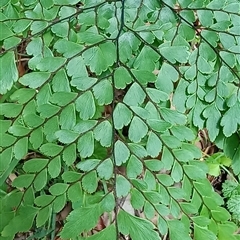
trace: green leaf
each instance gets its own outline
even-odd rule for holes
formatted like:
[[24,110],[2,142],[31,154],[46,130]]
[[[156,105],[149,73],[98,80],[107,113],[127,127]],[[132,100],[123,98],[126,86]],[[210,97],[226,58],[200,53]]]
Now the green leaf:
[[51,207],[49,206],[46,207],[40,210],[38,214],[37,213],[36,222],[37,227],[40,227],[44,225],[50,217],[51,215]]
[[131,56],[133,51],[136,51],[141,43],[139,39],[135,37],[134,33],[130,32],[124,32],[119,38],[120,57],[120,59],[122,62],[126,62]]
[[233,233],[236,231],[236,227],[234,223],[230,222],[227,222],[223,224],[218,224],[218,238],[219,240],[230,239],[234,240],[234,239],[236,235]]
[[155,171],[159,171],[164,168],[164,166],[161,160],[160,162],[158,159],[155,159],[151,160],[146,160],[144,161],[145,165],[150,169],[148,170]]
[[182,221],[178,220],[169,220],[168,222],[170,238],[173,240],[176,240],[180,238],[182,239],[191,240],[191,239],[189,235],[188,230]]
[[1,127],[0,132],[1,134],[7,132],[9,128],[10,127],[12,122],[10,121],[12,120],[0,120]]
[[26,187],[26,188],[30,186],[32,183],[35,175],[33,174],[23,174],[25,175],[21,175],[14,179],[13,183],[11,184],[15,187],[21,188]]
[[53,158],[48,165],[48,171],[50,175],[52,178],[56,178],[58,175],[59,177],[59,175],[61,171],[61,160],[60,156],[56,156],[58,157]]
[[112,177],[113,173],[113,163],[111,159],[109,158],[105,160],[97,167],[97,172],[99,177],[103,179],[108,180]]
[[221,207],[217,207],[216,210],[212,210],[211,212],[214,219],[218,221],[225,221],[229,220],[231,216],[227,210],[225,208]]
[[175,110],[173,110],[166,108],[161,108],[161,115],[163,119],[167,122],[171,123],[172,124],[179,124],[183,125],[186,124],[187,119],[185,115],[180,113]]
[[93,120],[88,120],[84,121],[80,120],[73,129],[75,131],[79,133],[80,134],[86,132],[94,127],[97,123],[97,121]]
[[[78,76],[73,78],[71,82],[71,85],[75,87],[80,90],[84,91],[88,89],[94,85],[97,81],[97,79],[95,78],[91,78],[87,76],[87,74],[86,72],[86,76]],[[110,100],[111,92],[110,94],[109,92],[108,97],[106,100],[106,102],[109,98]],[[103,90],[98,94],[100,94],[105,90]],[[78,66],[77,66],[78,68],[80,67]],[[84,71],[86,71],[85,69]],[[104,98],[103,100],[105,100]]]
[[226,20],[225,21],[223,20],[224,21],[220,21],[212,25],[211,26],[212,29],[218,31],[224,31],[228,29],[231,24],[231,22]]
[[27,19],[20,19],[14,23],[13,26],[13,31],[16,33],[20,33],[27,29],[30,25],[32,22],[31,20]]
[[[0,37],[0,41],[4,40],[5,39],[14,35],[12,31],[10,29],[6,24],[1,22],[0,25],[0,34],[1,32]],[[0,66],[2,66],[1,64]]]
[[41,71],[54,72],[60,68],[65,64],[66,60],[65,58],[57,57],[46,57],[42,59],[37,66],[37,70],[38,69]]
[[234,44],[235,40],[234,42],[234,37],[225,33],[219,33],[219,39],[225,48],[228,49],[236,44]]
[[34,89],[39,87],[41,86],[50,78],[51,74],[47,72],[30,72],[32,73],[24,74],[24,76],[19,79],[19,82],[25,86],[29,86],[29,87]]
[[63,54],[64,57],[69,58],[70,58],[81,52],[83,48],[83,46],[77,43],[64,39],[59,39],[54,45],[54,47],[58,52]]
[[166,221],[160,216],[159,216],[157,224],[159,230],[162,235],[163,235],[167,234],[168,230],[168,227]]
[[48,156],[51,156],[52,157],[57,155],[62,151],[63,147],[53,143],[45,143],[47,144],[43,144],[40,148],[40,151],[44,154]]
[[8,4],[9,0],[3,0],[0,5],[2,7]]
[[232,162],[230,158],[227,158],[224,154],[220,153],[215,153],[206,159],[206,162],[208,166],[209,170],[209,174],[216,177],[220,175],[221,171],[221,165],[229,167],[230,166]]
[[160,240],[160,236],[153,230],[154,228],[154,224],[149,221],[133,216],[128,213],[123,211],[121,209],[118,215],[119,231],[125,235],[130,234],[131,238],[134,240],[152,240],[152,239],[156,240]]
[[196,137],[192,130],[189,128],[185,126],[173,126],[171,129],[172,134],[180,140],[183,141],[185,140],[189,141],[193,141]]
[[131,186],[127,179],[121,175],[118,175],[116,181],[116,193],[117,197],[123,197],[127,196],[130,190]]
[[68,79],[66,73],[64,69],[62,69],[58,71],[55,75],[52,80],[52,87],[54,92],[70,92],[71,90],[70,88]]
[[88,80],[89,79],[88,76],[86,66],[85,66],[83,58],[81,56],[77,56],[70,60],[67,65],[67,72],[69,76],[73,77],[72,82],[71,80],[71,85],[74,86],[79,87],[78,84],[80,84],[82,85],[78,79],[79,77],[82,81],[85,76]]
[[53,195],[56,196],[61,195],[67,191],[69,185],[64,183],[57,183],[53,185],[49,188],[49,192]]
[[101,44],[98,46],[90,48],[83,53],[83,57],[86,65],[90,66],[91,71],[97,73],[95,74],[100,75],[102,72],[107,70],[107,68],[113,64],[116,58],[116,51],[115,46],[114,44],[110,42],[106,42],[106,43]]
[[[171,135],[162,135],[161,138],[162,142],[166,144],[168,147],[173,148],[177,148],[181,147],[182,144],[180,140],[175,137]],[[187,160],[191,160],[193,158],[193,154],[187,150],[180,149],[176,149],[175,151],[174,149],[174,153],[179,154],[179,158],[181,156],[181,158],[180,158],[182,161],[186,161],[186,157],[184,157],[182,153],[183,152],[187,153],[188,151],[188,154],[187,158],[190,158]]]
[[175,161],[171,174],[171,176],[175,182],[180,182],[182,178],[183,174],[183,169],[181,165],[176,161]]
[[116,229],[114,225],[113,224],[105,228],[99,232],[93,235],[86,238],[82,238],[83,240],[87,239],[85,240],[113,240],[111,239],[116,238]]
[[42,31],[47,28],[48,24],[47,22],[43,21],[34,21],[30,26],[30,30],[31,30],[33,35]]
[[205,227],[205,226],[209,225],[210,221],[210,219],[206,217],[202,216],[195,216],[197,217],[192,217],[192,219],[194,222],[195,223],[199,226]]
[[146,200],[144,207],[144,213],[147,219],[151,220],[154,216],[155,212],[155,210],[153,206],[148,202]]
[[103,199],[101,202],[101,207],[102,211],[106,212],[110,212],[114,210],[115,204],[115,199],[113,193],[109,193],[111,194],[107,194]]
[[34,203],[35,197],[35,193],[33,187],[29,187],[26,191],[24,195],[24,197],[23,201],[25,205],[33,205]]
[[196,240],[207,239],[212,240],[216,240],[217,238],[217,236],[212,232],[205,227],[197,226],[199,225],[194,224],[194,237]]
[[152,132],[150,132],[148,137],[147,146],[146,144],[146,149],[148,153],[151,157],[157,157],[161,151],[162,149],[162,143],[158,136],[154,133]]
[[138,70],[132,69],[131,71],[135,77],[141,85],[146,86],[147,84],[147,83],[151,82],[155,82],[156,78],[154,74],[153,73],[148,71]]
[[142,173],[143,169],[143,165],[141,161],[136,157],[133,155],[131,155],[127,164],[127,169],[126,167],[127,172],[127,176],[130,178],[135,178]]
[[19,125],[14,125],[12,126],[8,129],[9,130],[7,131],[15,136],[23,136],[27,135],[30,131],[31,130],[23,126]]
[[65,5],[74,5],[78,3],[78,1],[76,0],[53,0],[53,3],[63,5],[67,4]]
[[78,168],[82,170],[83,171],[90,171],[94,169],[95,167],[99,165],[100,161],[101,160],[95,159],[87,159],[87,160],[79,162],[76,166]]
[[81,174],[73,171],[65,171],[62,175],[62,180],[63,178],[64,182],[74,182],[80,179],[81,178]]
[[[71,212],[67,218],[67,223],[64,225],[63,229],[60,234],[61,238],[62,238],[66,239],[73,238],[78,235],[84,231],[88,231],[90,230],[97,225],[98,220],[101,214],[99,207],[99,205],[93,205],[89,207],[83,207],[75,209]],[[91,216],[91,218],[86,218],[86,216]]]
[[118,140],[115,144],[114,147],[114,156],[116,165],[119,166],[126,162],[130,156],[130,152],[128,148],[126,146],[122,141]]
[[93,132],[91,131],[89,132],[88,132],[81,137],[79,139],[77,144],[77,148],[79,152],[80,156],[84,158],[89,157],[93,154],[94,150],[94,141]]
[[157,204],[156,206],[157,212],[163,216],[166,216],[170,214],[170,209],[164,205],[162,204]]
[[135,82],[134,82],[129,89],[124,97],[123,102],[130,106],[137,106],[142,104],[143,103],[146,96],[145,92],[143,90],[139,84]]
[[230,180],[226,180],[223,184],[223,189],[222,189],[224,197],[228,197],[228,198],[232,196],[230,195],[236,195],[234,194],[238,192],[237,191],[238,183]]
[[153,119],[149,119],[148,121],[147,119],[147,122],[152,129],[158,132],[164,132],[168,130],[171,126],[171,124],[162,120]]
[[6,237],[14,235],[19,232],[25,232],[29,231],[33,224],[34,219],[37,213],[38,209],[32,206],[21,206],[21,207],[17,216],[12,219],[9,224],[4,228],[1,235]]
[[96,191],[98,184],[98,180],[97,176],[96,171],[92,171],[88,173],[82,178],[82,185],[84,190],[89,193],[92,193]]
[[8,134],[1,134],[1,141],[0,146],[3,147],[7,147],[13,145],[16,140],[16,138]]
[[25,162],[23,166],[23,168],[25,172],[29,172],[32,173],[41,171],[44,167],[45,168],[49,161],[49,159],[48,159],[34,158],[36,159],[31,159]]
[[233,217],[236,219],[239,219],[239,213],[240,215],[239,206],[239,202],[240,196],[238,195],[234,195],[234,192],[233,194],[232,192],[233,196],[231,196],[227,203],[228,210],[233,213]]
[[104,39],[104,37],[98,34],[98,28],[97,30],[96,26],[95,26],[88,28],[86,31],[82,32],[79,33],[79,35],[82,43],[83,42],[89,44],[94,44],[100,42]]
[[211,65],[206,59],[201,56],[199,56],[198,59],[197,64],[199,68],[199,70],[201,73],[208,74],[212,72],[213,70],[213,66],[211,66]]
[[224,4],[224,2],[220,2],[216,0],[214,0],[210,2],[207,6],[207,8],[210,8],[218,10],[219,8],[219,10],[224,7],[225,2]]
[[12,148],[9,148],[5,149],[5,150],[1,152],[0,157],[0,171],[1,173],[8,169],[9,169],[10,164],[13,156],[12,155]]
[[93,87],[93,92],[95,97],[98,101],[98,103],[100,106],[103,105],[107,105],[111,103],[113,99],[113,89],[111,84],[110,81],[106,80],[103,80],[98,83],[98,84]]
[[53,211],[54,213],[58,213],[63,210],[64,206],[65,206],[67,201],[66,197],[66,193],[63,194],[56,197],[53,203]]
[[73,128],[76,124],[76,116],[75,105],[73,104],[69,104],[71,105],[66,106],[63,110],[60,115],[59,124],[60,124],[62,129],[65,129],[72,130]]
[[138,144],[133,143],[129,143],[128,145],[131,152],[134,154],[139,158],[143,158],[147,156],[147,153],[146,149],[142,146]]
[[173,88],[173,86],[172,82],[176,82],[178,80],[179,76],[179,75],[175,68],[168,64],[164,63],[163,64],[159,72],[156,83],[155,83],[157,88],[164,92],[168,94],[172,92]]
[[131,205],[132,205],[134,209],[141,209],[143,207],[145,200],[145,199],[141,193],[135,188],[131,188],[130,195],[131,193]]
[[238,121],[236,116],[240,113],[240,106],[238,101],[237,103],[228,110],[223,116],[220,123],[223,127],[223,131],[224,135],[228,137],[231,136],[237,129],[239,123],[240,125],[240,121]]
[[92,92],[88,91],[84,93],[75,101],[76,107],[76,109],[79,113],[81,119],[86,120],[87,120],[93,117],[96,111],[96,108]]
[[53,6],[53,0],[48,1],[46,0],[42,0],[41,4],[42,4],[43,7],[47,9]]
[[183,168],[185,172],[188,176],[190,178],[194,180],[204,179],[206,176],[206,171],[205,173],[203,167],[201,168],[195,165],[188,164],[190,165],[183,165]]
[[15,143],[13,150],[14,154],[16,159],[20,160],[21,159],[27,154],[28,150],[28,139],[29,138],[26,137],[22,138]]
[[136,143],[140,142],[143,137],[145,137],[148,131],[148,127],[147,126],[139,117],[135,116],[134,116],[131,122],[129,129],[129,138],[132,142]]
[[35,90],[26,88],[21,88],[17,90],[10,96],[10,97],[12,101],[16,101],[20,103],[21,104],[28,102],[36,93]]
[[126,86],[127,85],[131,83],[132,82],[132,78],[131,76],[127,70],[127,69],[123,67],[120,67],[115,70],[114,75],[115,87],[118,89],[124,89]]
[[157,178],[163,185],[168,186],[172,186],[174,183],[173,179],[168,175],[164,174],[157,174]]
[[95,139],[100,142],[100,144],[104,147],[110,147],[112,143],[112,126],[109,121],[103,121],[96,127],[95,128],[93,132],[94,134]]
[[150,202],[155,204],[159,203],[160,199],[162,198],[160,193],[159,192],[151,191],[144,191],[144,195],[149,202],[150,200]]
[[69,26],[68,22],[60,22],[55,24],[51,27],[51,31],[55,34],[56,34],[56,36],[64,38],[65,37],[67,37],[69,30]]
[[34,180],[34,187],[36,191],[39,191],[45,187],[47,183],[47,169],[45,169],[43,170],[37,174],[36,175],[35,179]]
[[72,92],[58,92],[54,93],[51,97],[50,100],[52,103],[60,106],[64,106],[71,102],[76,98],[77,94]]
[[79,134],[69,130],[60,130],[55,133],[55,134],[58,140],[63,143],[66,144],[72,143],[73,142],[78,138]]
[[113,112],[113,115],[114,125],[116,129],[121,129],[124,127],[122,126],[127,126],[130,122],[132,118],[132,113],[124,104],[120,103],[118,103]]
[[70,145],[64,149],[63,154],[63,159],[67,165],[67,166],[71,166],[75,161],[77,157],[76,154],[76,144],[74,143]]
[[212,190],[212,187],[209,182],[209,181],[205,179],[206,180],[202,180],[197,182],[192,183],[194,184],[194,186],[199,193],[200,194],[204,196],[208,196],[209,192],[213,191]]
[[44,195],[41,195],[37,197],[36,198],[34,202],[37,206],[43,207],[50,204],[54,199],[54,196],[48,195],[42,194]]
[[37,110],[40,114],[41,117],[50,117],[54,115],[58,112],[59,112],[60,108],[54,105],[50,104],[44,104],[40,105],[37,109]]
[[180,23],[179,31],[179,35],[183,37],[184,39],[185,40],[189,42],[189,41],[193,41],[195,38],[195,33],[194,29],[187,24],[183,23],[181,25]]
[[68,198],[71,202],[75,202],[79,201],[83,199],[83,195],[82,190],[80,183],[78,183],[78,182],[74,184],[69,187],[67,192]]
[[20,113],[23,107],[22,105],[13,103],[1,103],[0,106],[0,115],[4,115],[4,116],[9,118],[18,116]]
[[44,123],[44,119],[35,114],[28,114],[24,115],[24,120],[26,125],[32,128],[35,128],[43,124]]
[[167,101],[169,97],[168,94],[165,93],[165,92],[152,88],[146,88],[147,93],[150,98],[153,102],[158,103]]
[[197,14],[199,18],[200,23],[204,26],[207,27],[211,26],[213,23],[213,13],[212,11],[204,10],[197,10]]
[[[18,73],[15,62],[15,57],[14,52],[10,51],[5,54],[1,56],[0,57],[0,70],[1,74],[0,83],[0,94],[4,94],[12,88],[14,82],[16,82],[18,78]],[[0,39],[2,40],[5,34],[9,35],[8,32],[6,25],[4,23],[0,23]],[[1,28],[4,26],[4,29]],[[3,31],[7,30],[6,31],[6,32]]]
[[[134,67],[137,69],[140,69],[149,71],[153,71],[155,68],[155,61],[156,63],[159,58],[159,55],[151,48],[150,47],[145,45],[142,49],[138,56],[137,57],[134,63]],[[144,58],[144,62],[143,60]],[[143,35],[143,32],[142,33]]]
[[160,46],[160,53],[168,60],[172,63],[175,64],[177,62],[182,63],[186,63],[188,59],[189,55],[188,48],[184,46],[165,46],[167,47]]

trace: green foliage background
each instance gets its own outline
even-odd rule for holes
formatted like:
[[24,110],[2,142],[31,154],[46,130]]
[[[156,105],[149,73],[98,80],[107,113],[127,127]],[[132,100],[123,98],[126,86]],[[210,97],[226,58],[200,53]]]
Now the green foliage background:
[[[202,159],[202,153],[195,145],[198,130],[206,128],[210,138],[232,161],[232,168],[236,177],[240,172],[239,118],[240,114],[239,81],[240,57],[240,2],[236,0],[163,0],[125,0],[120,1],[86,0],[1,0],[0,5],[0,42],[1,46],[0,67],[0,169],[1,196],[0,223],[1,240],[12,240],[17,232],[33,231],[37,240],[47,235],[54,240],[55,217],[70,202],[72,207],[60,235],[62,239],[75,239],[104,240],[123,239],[128,235],[134,240],[180,239],[233,240],[240,239],[236,232],[237,228],[227,210],[223,207],[224,201],[213,189],[207,178],[208,168]],[[109,221],[103,229],[97,233],[91,231],[98,223],[101,216],[107,213]],[[136,217],[125,210],[122,203],[128,196]],[[27,59],[28,65],[27,71],[20,78],[17,66]],[[14,172],[17,176],[9,188],[8,176]]]

